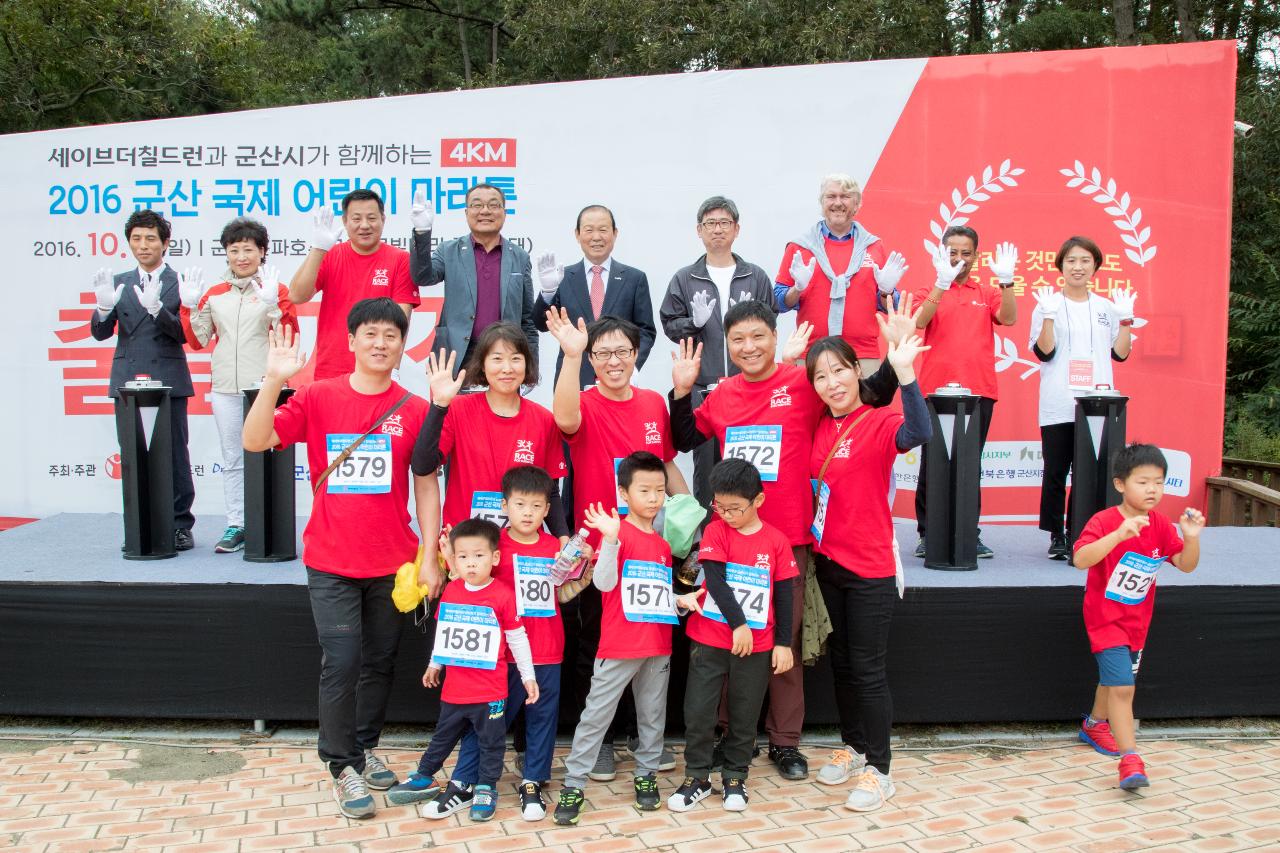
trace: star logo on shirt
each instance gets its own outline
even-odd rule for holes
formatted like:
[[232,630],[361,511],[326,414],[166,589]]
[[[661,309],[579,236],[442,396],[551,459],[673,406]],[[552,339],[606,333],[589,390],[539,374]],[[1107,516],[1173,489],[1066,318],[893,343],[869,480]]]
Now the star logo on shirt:
[[768,553],[760,553],[756,555],[755,563],[756,568],[767,570],[770,568],[770,559]]
[[384,287],[389,286],[389,269],[384,268],[375,269],[371,284],[374,286]]
[[645,422],[644,426],[646,434],[645,439],[645,444],[655,444],[660,445],[662,442],[662,436],[658,426],[658,422]]
[[788,392],[788,386],[785,385],[775,389],[771,392],[770,408],[773,408],[791,405],[792,399]]
[[843,440],[832,458],[850,458],[852,438],[848,438]]
[[402,415],[397,413],[392,415],[385,420],[381,427],[381,432],[388,435],[401,436],[404,434]]
[[513,462],[524,464],[534,464],[535,460],[533,440],[517,439],[516,443],[516,447],[513,458]]

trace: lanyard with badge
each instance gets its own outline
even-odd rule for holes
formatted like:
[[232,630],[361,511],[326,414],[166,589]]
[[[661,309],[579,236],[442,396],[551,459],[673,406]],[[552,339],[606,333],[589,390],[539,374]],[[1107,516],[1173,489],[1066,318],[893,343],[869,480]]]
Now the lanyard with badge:
[[778,477],[783,431],[782,425],[731,426],[726,429],[723,458],[740,458],[756,466],[762,481],[776,481]]
[[1091,391],[1095,390],[1094,328],[1092,308],[1093,304],[1092,297],[1085,300],[1085,312],[1087,323],[1089,346],[1088,353],[1078,355],[1075,351],[1075,337],[1073,333],[1070,306],[1065,298],[1063,306],[1066,319],[1068,362],[1068,389],[1079,391]]
[[[748,626],[755,630],[762,630],[767,627],[771,593],[770,570],[768,566],[751,566],[729,562],[725,566],[726,581],[738,602]],[[708,596],[703,606],[703,615],[712,620],[723,623],[728,623],[713,596]]]
[[518,615],[522,617],[546,618],[555,616],[554,587],[551,580],[551,570],[556,558],[514,555],[512,560]]
[[1109,577],[1105,592],[1105,598],[1130,606],[1140,604],[1144,601],[1155,582],[1159,567],[1166,561],[1162,558],[1147,557],[1133,552],[1124,554]]
[[672,593],[672,572],[670,567],[662,563],[638,560],[625,560],[622,567],[620,589],[622,608],[625,617],[629,622],[678,624]]
[[499,624],[492,608],[486,606],[441,602],[437,614],[437,624],[431,660],[442,665],[491,670],[496,668],[501,641]]
[[840,432],[827,455],[816,479],[810,482],[815,494],[814,518],[811,524],[811,532],[819,544],[822,540],[830,497],[830,487],[823,479],[837,451],[844,441],[850,437],[854,428],[869,414],[872,408],[868,406]]
[[363,434],[330,434],[326,436],[327,465],[313,485],[313,495],[318,495],[322,486],[329,482],[327,493],[388,493],[391,487],[393,460],[390,436],[382,435],[371,438],[370,434],[384,423],[409,400],[412,394],[408,391]]

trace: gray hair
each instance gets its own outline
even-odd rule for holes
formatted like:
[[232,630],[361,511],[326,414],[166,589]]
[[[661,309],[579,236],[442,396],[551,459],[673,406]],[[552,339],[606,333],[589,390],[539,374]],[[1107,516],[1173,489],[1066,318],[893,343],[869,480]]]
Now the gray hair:
[[739,222],[739,210],[733,201],[725,197],[716,195],[707,199],[698,207],[696,222],[700,224],[706,214],[714,210],[722,209],[726,211],[735,224]]
[[830,184],[837,184],[843,190],[861,195],[861,189],[859,184],[854,178],[847,174],[843,173],[831,173],[823,177],[820,184],[819,193],[819,201],[821,201],[826,187]]

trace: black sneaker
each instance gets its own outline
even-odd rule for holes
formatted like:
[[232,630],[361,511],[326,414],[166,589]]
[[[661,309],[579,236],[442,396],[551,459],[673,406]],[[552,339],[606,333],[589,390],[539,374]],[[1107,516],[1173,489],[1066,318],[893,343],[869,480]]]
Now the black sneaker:
[[808,766],[806,758],[802,755],[797,747],[791,746],[778,746],[770,744],[768,758],[773,762],[784,779],[793,780],[802,780],[808,777]]
[[976,543],[976,557],[980,559],[986,559],[993,558],[995,555],[991,549],[983,543],[979,536]]
[[744,779],[736,778],[723,781],[723,805],[725,810],[738,812],[747,810],[749,800]]
[[1051,543],[1049,547],[1047,556],[1052,560],[1061,561],[1065,561],[1069,559],[1070,555],[1070,550],[1065,537],[1063,534],[1054,534],[1051,538]]
[[185,551],[192,550],[195,544],[193,535],[190,529],[182,528],[175,529],[175,551]]
[[566,787],[561,790],[556,808],[553,815],[554,824],[567,826],[577,825],[584,802],[584,797],[582,789],[574,787]]
[[474,798],[474,792],[468,787],[461,786],[451,781],[447,787],[433,799],[421,805],[420,812],[422,817],[430,819],[442,819],[463,809],[469,808]]
[[541,784],[531,781],[524,781],[517,787],[520,799],[522,817],[527,821],[538,821],[546,816],[546,804],[542,796]]
[[913,557],[923,559],[926,555],[926,548],[924,536],[919,536],[913,553]]
[[655,774],[634,777],[634,786],[636,801],[634,807],[640,811],[652,811],[660,808],[660,798]]
[[683,783],[668,799],[668,807],[671,811],[680,812],[688,811],[700,801],[712,793],[712,787],[708,779],[696,779],[692,777],[685,777]]

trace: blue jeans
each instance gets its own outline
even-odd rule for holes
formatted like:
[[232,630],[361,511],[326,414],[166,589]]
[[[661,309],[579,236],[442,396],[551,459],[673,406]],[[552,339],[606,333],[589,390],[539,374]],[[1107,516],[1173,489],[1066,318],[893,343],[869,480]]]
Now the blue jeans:
[[[523,775],[524,779],[541,782],[550,778],[558,721],[561,664],[534,665],[540,695],[538,701],[530,706],[525,704],[527,695],[515,664],[508,664],[508,696],[503,723],[509,730],[520,710],[524,708],[527,747]],[[451,780],[460,784],[476,784],[478,775],[480,752],[478,739],[474,731],[468,731],[462,738],[458,759]]]

